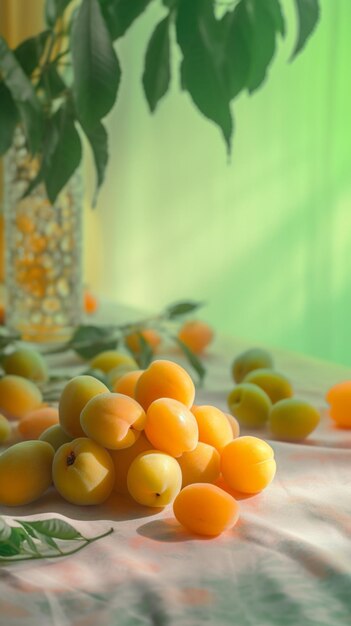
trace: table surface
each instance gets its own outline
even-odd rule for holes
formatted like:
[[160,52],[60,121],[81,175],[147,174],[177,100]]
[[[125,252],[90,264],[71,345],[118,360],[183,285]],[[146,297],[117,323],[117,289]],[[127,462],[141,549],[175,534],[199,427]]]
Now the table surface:
[[[344,626],[351,624],[351,431],[335,429],[328,415],[324,395],[331,385],[351,377],[350,369],[297,355],[272,350],[277,368],[290,378],[297,396],[310,401],[322,412],[321,424],[304,443],[296,444],[270,440],[266,432],[243,430],[241,434],[252,434],[267,439],[274,449],[277,463],[277,475],[272,483],[263,493],[240,500],[240,519],[235,528],[212,540],[188,535],[174,519],[171,507],[156,510],[140,507],[127,498],[114,494],[103,506],[81,507],[70,505],[52,491],[30,506],[13,509],[2,507],[0,513],[8,519],[43,519],[54,516],[67,520],[87,536],[99,534],[113,527],[114,533],[70,557],[54,560],[6,565],[0,567],[0,626],[72,625],[77,626],[132,626],[141,624],[195,626],[199,625],[278,626]],[[226,397],[233,385],[230,376],[230,365],[234,357],[249,346],[243,341],[224,337],[216,340],[204,359],[208,372],[204,388],[197,390],[196,404],[212,404],[226,410]],[[72,358],[66,365],[74,369],[75,363]]]

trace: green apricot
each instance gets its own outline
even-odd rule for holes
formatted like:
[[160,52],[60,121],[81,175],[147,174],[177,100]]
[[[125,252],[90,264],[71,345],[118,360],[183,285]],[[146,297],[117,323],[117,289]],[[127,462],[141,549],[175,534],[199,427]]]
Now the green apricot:
[[256,369],[256,370],[249,372],[245,377],[243,382],[251,383],[257,385],[266,392],[273,404],[283,399],[290,398],[293,394],[293,390],[290,381],[282,374],[271,369]]
[[15,350],[11,353],[5,356],[3,361],[2,366],[6,374],[14,375],[23,377],[37,383],[44,382],[48,379],[48,367],[43,357],[38,351],[27,348],[20,348]]
[[234,388],[229,395],[227,400],[230,413],[237,418],[241,425],[253,428],[261,427],[267,422],[271,407],[271,403],[270,399],[263,389],[256,385],[251,383],[241,383]]
[[317,426],[320,420],[320,415],[316,408],[305,401],[294,398],[289,398],[277,402],[272,408],[269,417],[269,427],[271,432],[276,438],[288,441],[297,441],[305,439]]
[[53,447],[55,451],[62,445],[71,441],[72,441],[72,437],[68,436],[63,430],[59,423],[49,427],[39,436],[39,440],[49,443]]
[[238,383],[242,382],[246,375],[250,372],[254,370],[263,368],[268,369],[273,368],[273,360],[270,354],[266,350],[258,348],[252,348],[242,353],[237,357],[235,359],[232,365],[232,375],[235,382]]

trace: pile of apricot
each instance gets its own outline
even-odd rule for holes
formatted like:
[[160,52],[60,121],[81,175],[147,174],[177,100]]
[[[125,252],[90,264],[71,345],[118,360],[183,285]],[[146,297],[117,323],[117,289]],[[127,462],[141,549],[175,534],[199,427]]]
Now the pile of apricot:
[[104,383],[90,375],[81,375],[71,379],[63,389],[57,409],[43,406],[40,393],[34,382],[7,373],[0,381],[4,391],[0,395],[0,412],[19,420],[17,428],[24,438],[29,438],[32,424],[32,438],[10,446],[0,455],[0,505],[18,506],[32,502],[43,494],[52,484],[64,499],[76,505],[100,505],[114,492],[130,495],[138,504],[150,507],[162,507],[173,504],[174,516],[188,531],[204,535],[214,536],[235,525],[240,511],[234,493],[257,494],[271,482],[276,472],[273,450],[266,442],[256,437],[240,437],[237,421],[216,407],[194,405],[196,387],[187,371],[172,361],[155,359],[146,370],[131,369],[130,357],[109,351],[96,358],[93,365],[109,374],[115,369],[115,379],[110,390]]

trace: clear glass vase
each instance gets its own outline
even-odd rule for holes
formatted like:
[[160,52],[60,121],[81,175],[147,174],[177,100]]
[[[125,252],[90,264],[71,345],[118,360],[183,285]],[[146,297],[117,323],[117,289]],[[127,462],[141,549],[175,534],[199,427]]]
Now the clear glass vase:
[[71,334],[74,327],[80,323],[82,314],[82,189],[80,172],[73,175],[70,181],[60,194],[54,205],[49,202],[43,184],[38,185],[25,199],[23,196],[30,182],[37,175],[39,163],[27,153],[25,138],[22,131],[19,127],[15,134],[13,144],[4,161],[4,208],[5,230],[5,260],[6,326],[12,330],[19,331],[24,340],[40,343],[65,341]]

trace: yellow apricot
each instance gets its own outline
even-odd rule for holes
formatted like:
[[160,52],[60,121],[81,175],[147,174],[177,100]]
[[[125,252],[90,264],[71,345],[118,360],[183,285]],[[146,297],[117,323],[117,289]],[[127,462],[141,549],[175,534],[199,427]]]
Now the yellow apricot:
[[3,452],[0,457],[0,504],[7,506],[19,506],[33,502],[41,496],[48,488],[52,481],[52,464],[54,451],[51,445],[42,441],[28,441],[15,444]]
[[112,392],[120,393],[128,396],[135,399],[135,393],[136,385],[139,379],[145,370],[136,370],[124,374],[115,382],[112,388]]
[[125,343],[128,348],[132,352],[137,355],[141,352],[141,347],[140,334],[143,338],[148,344],[154,353],[161,342],[161,337],[155,330],[151,329],[142,329],[131,333],[125,337]]
[[80,419],[82,428],[85,434],[105,448],[114,450],[128,447],[134,444],[144,426],[146,416],[144,410],[134,399],[122,394],[108,392],[94,397],[86,405],[82,411]]
[[129,468],[134,459],[141,453],[152,449],[153,447],[142,431],[140,435],[133,445],[127,448],[116,450],[111,450],[109,451],[115,467],[115,483],[114,488],[116,492],[125,494],[128,493],[127,480],[127,476]]
[[106,500],[113,490],[115,475],[114,464],[108,451],[90,439],[82,437],[61,446],[55,454],[52,468],[54,485],[62,497],[73,504],[84,505],[91,505],[100,504]]
[[85,435],[80,423],[80,415],[83,409],[89,400],[99,394],[105,393],[109,391],[105,384],[93,377],[88,375],[82,375],[74,378],[69,381],[64,388],[61,395],[59,405],[59,419],[62,429],[71,437],[78,437]]
[[187,530],[193,533],[206,536],[217,536],[223,532],[235,526],[239,516],[239,506],[235,499],[228,493],[217,486],[206,483],[197,483],[186,486],[182,489],[175,499],[173,505],[173,511],[176,518]]
[[30,412],[23,417],[19,422],[17,426],[18,433],[20,434],[23,439],[30,440],[38,439],[42,432],[51,426],[58,424],[58,409],[53,407],[43,407]]
[[233,438],[236,438],[240,436],[240,426],[238,421],[235,417],[228,413],[225,413],[231,427],[233,435]]
[[193,483],[213,483],[219,478],[220,472],[220,454],[214,447],[202,442],[199,442],[194,450],[188,452],[184,452],[178,461],[182,471],[182,488]]
[[173,362],[168,360],[157,360],[152,362],[139,379],[136,386],[135,396],[137,400],[146,411],[151,403],[159,398],[171,398],[177,400],[189,408],[192,406],[195,396],[195,389],[194,384],[190,376],[185,369]]
[[139,454],[132,462],[129,468],[127,476],[127,482],[128,490],[133,499],[141,504],[152,507],[162,507],[171,503],[179,492],[181,488],[182,476],[180,467],[177,461],[173,457],[158,450],[151,450]]
[[136,362],[132,357],[127,354],[120,352],[116,350],[108,350],[102,352],[93,358],[90,362],[90,367],[93,369],[97,369],[101,370],[106,373],[110,372],[114,368],[121,365],[132,365],[137,368],[138,366]]
[[269,444],[263,440],[256,437],[248,436],[243,436],[233,440],[221,451],[221,471],[225,482],[230,488],[243,493],[254,494],[261,491],[273,480],[276,470],[276,466],[273,450]]
[[197,320],[192,320],[184,323],[178,333],[178,337],[193,353],[198,354],[202,353],[208,345],[212,342],[214,333],[210,326],[204,322]]
[[31,381],[22,377],[14,375],[5,375],[0,381],[0,410],[4,415],[10,419],[20,419],[25,416],[28,412],[37,408],[41,405],[42,399],[42,394],[38,387]]
[[11,426],[9,422],[6,417],[0,414],[0,444],[4,443],[5,442],[10,438],[11,432]]
[[244,383],[251,383],[261,388],[269,397],[273,405],[277,401],[293,396],[293,389],[289,380],[282,374],[272,369],[255,369],[247,374],[243,380]]
[[214,447],[220,451],[223,447],[233,440],[233,431],[226,415],[219,409],[213,406],[207,405],[199,406],[191,408],[197,422],[199,430],[199,441],[206,443]]
[[2,366],[6,374],[10,374],[20,376],[36,382],[43,382],[47,380],[48,376],[48,367],[41,354],[36,350],[25,348],[18,348],[11,353],[6,355],[2,363]]
[[154,401],[149,407],[146,414],[145,431],[146,436],[155,448],[168,454],[175,457],[179,457],[185,452],[194,450],[198,442],[198,428],[196,420],[191,411],[184,405],[176,400],[168,398],[161,398]]
[[128,364],[122,364],[115,367],[107,373],[107,382],[108,386],[111,390],[115,390],[113,388],[116,383],[124,374],[135,371],[138,371],[138,365],[130,363]]
[[73,439],[65,433],[62,428],[60,424],[54,424],[41,433],[39,437],[39,440],[45,441],[53,447],[55,451],[62,445],[71,441]]

